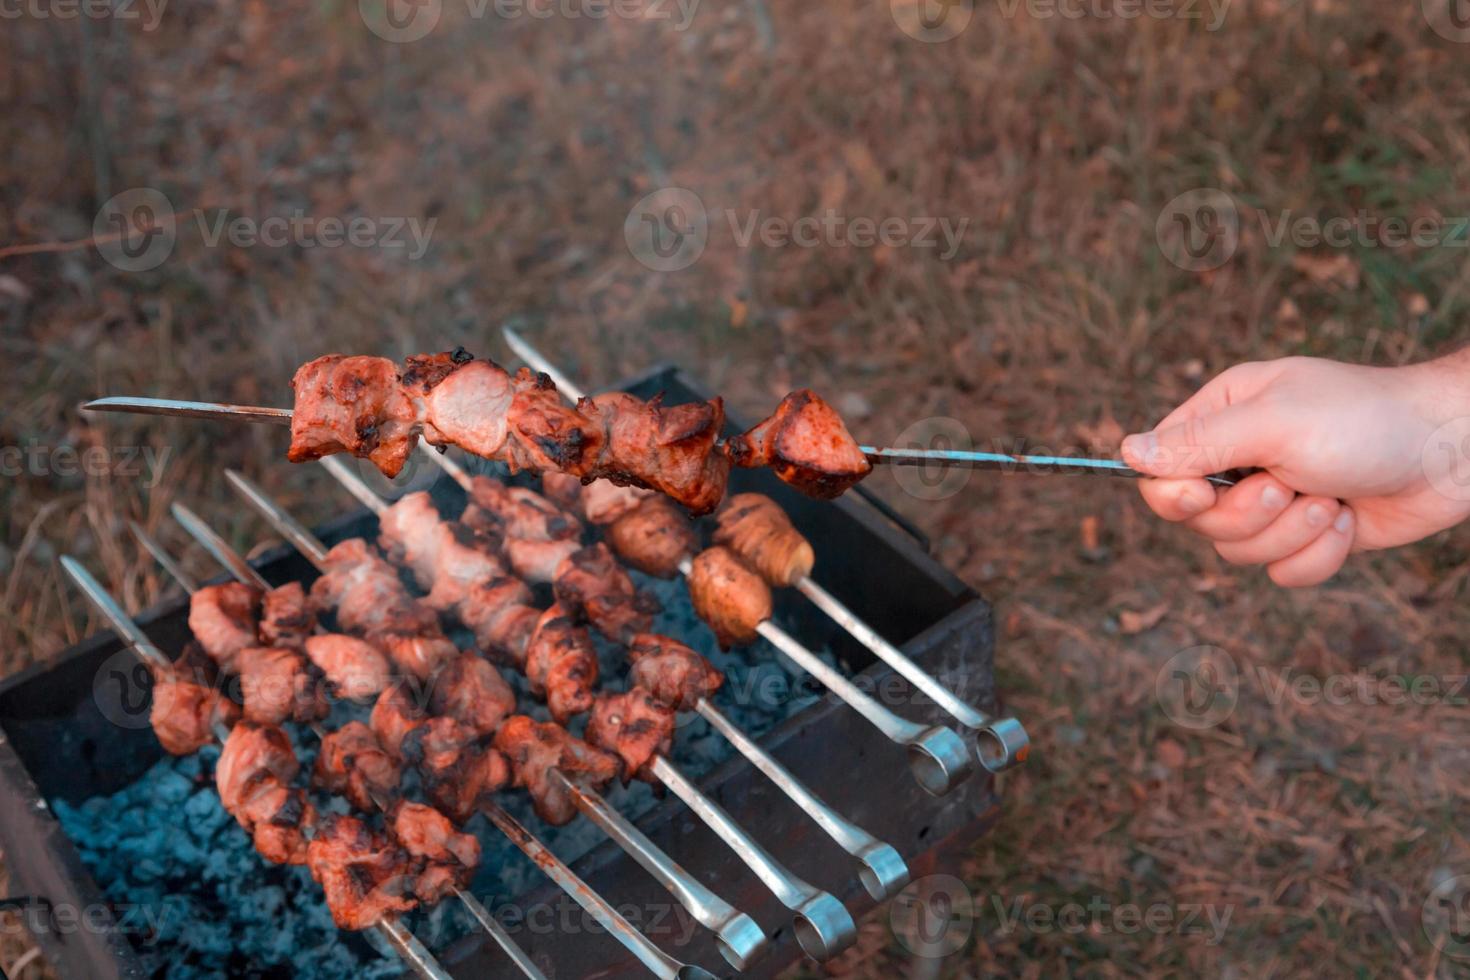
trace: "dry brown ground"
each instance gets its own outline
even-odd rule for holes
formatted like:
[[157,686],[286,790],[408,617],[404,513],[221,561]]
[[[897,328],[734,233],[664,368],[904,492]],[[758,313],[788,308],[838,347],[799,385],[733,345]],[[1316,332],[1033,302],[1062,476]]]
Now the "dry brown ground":
[[[315,473],[281,464],[279,432],[77,414],[77,401],[107,391],[281,403],[293,364],[334,348],[391,354],[456,345],[503,358],[494,328],[517,319],[578,378],[604,382],[668,358],[689,365],[749,416],[798,383],[832,394],[862,437],[882,443],[918,418],[956,417],[977,439],[1108,450],[1232,362],[1301,352],[1393,365],[1463,342],[1467,267],[1461,249],[1273,247],[1248,211],[1237,254],[1215,273],[1186,273],[1163,259],[1153,229],[1163,203],[1187,189],[1213,185],[1270,214],[1467,215],[1470,48],[1437,37],[1415,3],[1335,0],[1236,2],[1217,32],[1194,20],[1005,17],[1006,5],[984,3],[958,40],[926,45],[898,31],[887,4],[703,3],[684,32],[664,21],[471,18],[456,0],[427,40],[391,46],[364,31],[355,2],[287,6],[170,7],[154,33],[113,21],[8,20],[0,43],[5,135],[0,237],[0,262],[4,446],[147,446],[170,454],[162,481],[29,472],[3,481],[4,668],[43,658],[98,626],[58,578],[57,554],[77,554],[135,608],[158,594],[160,578],[124,533],[127,517],[158,527],[176,498],[218,518],[243,545],[261,536],[223,489],[220,468],[242,466],[312,519],[338,509]],[[1442,876],[1470,871],[1466,826],[1470,734],[1464,702],[1397,707],[1270,696],[1280,675],[1455,678],[1466,673],[1468,538],[1462,529],[1390,555],[1362,556],[1326,588],[1288,595],[1148,517],[1124,482],[978,475],[942,501],[918,500],[884,474],[872,484],[932,534],[940,557],[999,605],[1004,688],[1038,741],[1031,763],[1006,782],[1008,816],[963,870],[978,908],[972,941],[942,965],[910,961],[880,916],[834,973],[945,975],[1460,975],[1420,928],[1421,906]],[[151,273],[121,273],[84,244],[101,201],[143,184],[163,190],[178,211],[437,218],[431,251],[419,262],[373,249],[207,248],[189,220],[171,258]],[[740,247],[722,215],[817,216],[829,208],[845,216],[970,218],[962,250],[948,263],[924,248]],[[665,275],[638,265],[623,242],[623,221],[642,194],[669,184],[697,191],[713,218],[709,248],[690,269]],[[1223,725],[1199,732],[1170,723],[1153,693],[1158,670],[1179,650],[1219,645],[1242,671],[1238,705]],[[1220,942],[1176,928],[1008,928],[1005,914],[1073,903],[1230,909]],[[23,947],[9,935],[0,957],[8,968]]]

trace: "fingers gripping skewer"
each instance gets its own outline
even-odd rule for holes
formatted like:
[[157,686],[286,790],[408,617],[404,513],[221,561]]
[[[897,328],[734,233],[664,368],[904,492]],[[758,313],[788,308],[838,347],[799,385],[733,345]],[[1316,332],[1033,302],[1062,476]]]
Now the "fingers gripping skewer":
[[[941,726],[926,727],[901,718],[866,694],[839,672],[827,665],[768,618],[758,628],[758,632],[881,731],[886,737],[907,748],[911,769],[922,788],[934,795],[946,795],[973,773],[973,765],[968,747],[954,731]],[[549,374],[556,370],[546,357],[508,328],[503,332],[512,349],[535,369]],[[581,390],[557,371],[558,389],[572,400],[582,397]],[[691,565],[687,557],[679,566],[686,579],[691,573]],[[918,666],[906,661],[917,672]]]
[[[183,504],[173,503],[171,513],[194,539],[199,543],[240,582],[268,591],[270,586],[264,577],[206,523]],[[454,886],[455,895],[497,944],[529,980],[546,980],[545,976],[476,897],[461,887]],[[140,528],[135,527],[134,532],[155,557],[168,554]],[[373,793],[372,800],[383,813],[389,812],[388,802]],[[311,728],[318,738],[325,738],[328,732],[318,723],[312,723]],[[180,581],[191,593],[196,589]]]
[[[745,734],[707,698],[700,698],[694,706],[726,739],[850,854],[857,858],[863,865],[858,877],[875,901],[883,901],[900,892],[910,879],[909,869],[896,849],[874,837],[844,818],[813,793],[788,770]],[[471,477],[454,462],[425,443],[420,447],[468,492],[471,487]]]
[[[713,975],[697,967],[681,964],[658,948],[521,826],[498,806],[491,804],[483,810],[492,822],[625,947],[659,977],[686,980],[713,980]],[[225,470],[229,482],[278,531],[320,569],[324,570],[325,546],[249,480],[234,470]],[[749,917],[733,910],[717,919],[725,928],[719,935],[721,953],[741,960],[740,969],[764,948],[766,936]],[[684,883],[690,894],[702,895],[711,909],[731,908],[690,877]],[[617,816],[621,828],[637,833],[636,828]],[[670,860],[662,872],[683,871]],[[368,491],[379,512],[387,506]]]
[[[795,915],[797,940],[804,950],[815,959],[827,959],[856,940],[855,924],[844,906],[834,896],[813,887],[779,864],[722,810],[679,773],[666,758],[657,756],[665,771],[674,774],[680,784],[676,787],[653,769],[654,775],[677,793],[722,838]],[[828,810],[832,822],[851,828],[854,837],[860,835],[873,851],[863,851],[863,858],[874,862],[863,877],[866,886],[880,888],[876,894],[885,895],[888,887],[900,888],[907,879],[907,869],[895,850],[865,835]],[[388,506],[345,466],[330,460],[322,460],[334,474],[359,500],[381,515]],[[598,823],[613,811],[584,790],[572,796],[580,809]],[[652,847],[645,839],[628,841],[638,849],[628,851],[658,875],[659,871],[638,858],[644,845]],[[785,773],[774,760],[766,760],[777,771]],[[628,825],[622,832],[636,834],[637,830]],[[814,796],[805,794],[809,801],[818,802]]]
[[[726,960],[742,971],[767,948],[768,938],[751,917],[735,909],[691,875],[606,802],[598,793],[578,785],[558,771],[552,775],[569,791],[574,805],[631,856],[683,905],[698,922],[715,933],[718,947]],[[389,506],[351,472],[350,468],[334,456],[320,461],[354,497],[381,518]]]
[[[121,639],[152,667],[167,669],[172,662],[143,632],[92,575],[71,556],[62,556],[61,564],[71,579],[107,620]],[[384,917],[372,927],[417,975],[427,980],[452,980],[430,951],[401,923],[391,917]],[[229,735],[229,729],[222,724],[216,724],[214,734],[222,744]]]

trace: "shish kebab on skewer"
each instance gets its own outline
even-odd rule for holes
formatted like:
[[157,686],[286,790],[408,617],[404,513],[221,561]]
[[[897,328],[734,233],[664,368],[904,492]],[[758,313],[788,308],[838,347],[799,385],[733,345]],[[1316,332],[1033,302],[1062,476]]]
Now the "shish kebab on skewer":
[[[602,544],[580,547],[580,523],[533,492],[479,476],[471,508],[484,513],[465,515],[481,524],[495,523],[507,553],[518,556],[517,543],[535,543],[536,534],[578,532],[546,543],[557,547],[551,555],[562,554],[550,576],[561,601],[585,615],[609,641],[627,647],[632,665],[630,676],[636,693],[598,696],[586,734],[589,741],[618,754],[625,763],[625,775],[658,784],[673,733],[675,710],[697,711],[837,842],[863,864],[859,879],[877,902],[895,895],[909,880],[908,868],[897,851],[836,813],[736,726],[709,699],[724,681],[719,672],[695,651],[674,639],[650,632],[653,610],[636,595],[631,581]],[[445,562],[445,552],[425,543],[455,541],[454,522],[443,520],[426,492],[416,492],[386,506],[350,469],[333,458],[322,461],[353,495],[380,516],[379,544],[421,575],[420,585],[438,591],[446,565],[463,567],[461,562]],[[487,575],[496,567],[492,556],[486,560]],[[542,579],[550,562],[542,561]]]
[[[811,578],[816,553],[774,500],[759,494],[740,494],[724,501],[713,542],[738,554],[773,588],[793,586],[866,647],[976,735],[980,762],[991,772],[1003,771],[1025,761],[1031,743],[1023,725],[1013,717],[994,719],[965,703]],[[549,494],[568,507],[578,503],[589,521],[606,527],[607,540],[632,563],[651,553],[661,558],[658,566],[641,569],[668,578],[673,572],[665,570],[686,525],[676,511],[641,489],[602,482],[575,481],[555,471],[543,471],[542,478]],[[502,332],[511,349],[534,369],[554,377],[558,388],[569,400],[586,397],[552,362],[508,327]],[[464,485],[463,471],[451,464],[444,467]],[[651,541],[668,543],[661,553],[647,544]]]
[[[515,704],[485,708],[470,697],[437,698],[441,682],[471,695],[475,688],[441,672],[432,679],[436,687],[430,704],[447,706],[457,717],[429,716],[401,683],[390,685],[380,695],[371,718],[372,728],[354,721],[335,732],[323,733],[315,777],[329,789],[342,792],[359,810],[388,812],[404,765],[411,755],[431,799],[445,809],[445,813],[418,811],[408,837],[420,851],[429,846],[445,852],[450,818],[458,825],[480,811],[658,977],[668,980],[710,980],[707,971],[675,961],[651,942],[490,798],[505,783],[507,766],[516,767],[518,784],[530,790],[538,814],[554,823],[565,823],[573,814],[555,801],[562,792],[585,792],[567,781],[555,767],[573,771],[573,763],[585,763],[595,770],[598,753],[554,725],[536,723],[521,715],[504,720]],[[188,532],[243,583],[259,589],[268,588],[260,574],[191,511],[177,503],[172,510]],[[541,975],[523,954],[476,900],[461,890],[459,895],[529,978]],[[469,769],[481,769],[480,761],[496,760],[501,774],[490,784],[465,772],[467,758]],[[763,946],[765,937],[748,918],[730,910],[731,920],[743,919]],[[475,748],[475,735],[496,735],[494,747]],[[608,755],[600,781],[608,782],[615,771]],[[441,874],[440,887],[459,887]],[[154,543],[148,549],[157,555],[163,550]],[[393,826],[403,823],[400,809]]]
[[[672,575],[671,568],[681,570],[690,580],[690,591],[697,614],[711,627],[722,645],[749,642],[761,635],[907,752],[911,770],[923,789],[935,796],[946,794],[972,774],[974,766],[971,750],[955,732],[942,726],[924,726],[899,717],[813,653],[773,621],[770,590],[761,578],[729,550],[719,546],[703,551],[691,564],[689,557],[697,542],[687,525],[662,519],[669,516],[667,507],[655,526],[645,521],[631,530],[623,549],[637,560],[629,562],[653,574]],[[624,620],[636,621],[638,596],[604,544],[583,548],[575,538],[535,543],[539,550],[529,553],[515,546],[527,544],[513,527],[507,531],[506,557],[529,580],[554,583],[559,596],[572,605],[581,604],[589,620],[614,641],[623,640]],[[466,487],[472,501],[462,518],[480,530],[496,527],[497,497],[535,498],[562,517],[544,525],[577,528],[577,520],[526,488],[509,488],[486,476],[470,477],[444,457],[431,451],[430,456]],[[592,483],[590,492],[605,500],[619,489],[610,483]],[[626,585],[616,591],[606,588],[607,580],[620,577]],[[346,474],[340,462],[328,458],[322,462]],[[414,495],[407,496],[402,506],[414,501]]]
[[[841,902],[791,873],[663,756],[657,756],[650,770],[726,842],[750,869],[795,915],[795,934],[801,948],[814,959],[826,960],[856,941],[856,925]],[[666,858],[650,861],[655,846],[630,825],[608,826],[614,816],[606,803],[585,788],[566,783],[571,803],[596,822],[672,892],[678,882],[666,880],[670,867],[678,868]],[[309,556],[323,553],[322,545],[249,482],[233,471],[226,471],[231,482],[289,540]],[[907,870],[895,853],[885,861],[884,845],[877,844],[867,856],[873,860],[872,880],[863,878],[870,888],[885,886],[901,873],[906,879]],[[543,614],[566,636],[586,632],[572,623],[566,612],[554,605]],[[647,739],[645,732],[608,731],[607,748],[615,749]],[[731,948],[730,932],[738,939],[746,934],[732,924],[716,933],[722,953],[733,960],[741,951]],[[359,482],[362,501],[383,516],[388,507]],[[706,902],[692,907],[686,904],[700,921]],[[691,879],[682,886],[686,890],[706,890]],[[665,647],[687,648],[668,638],[661,638]],[[630,848],[625,839],[637,837],[640,847]]]
[[[231,793],[237,818],[243,824],[248,818],[258,829],[254,836],[262,855],[275,863],[302,863],[302,851],[310,848],[302,822],[310,806],[290,784],[295,775],[294,757],[257,760],[249,795]],[[74,558],[62,556],[63,568],[124,641],[157,675],[174,678],[172,661],[144,634],[100,584]],[[390,913],[370,924],[417,975],[428,980],[449,980],[449,976],[424,945]],[[211,712],[188,721],[187,741],[164,744],[172,754],[188,754],[174,750],[185,744],[193,744],[192,752],[208,742],[198,742],[200,725],[216,740],[227,747],[234,733],[250,723],[239,723],[232,728],[225,718]],[[229,771],[221,775],[217,766],[216,775],[224,802],[224,784],[231,781]],[[187,704],[179,702],[177,710],[189,712]]]
[[[397,794],[403,759],[389,753],[372,729],[355,721],[334,733],[324,733],[317,764],[317,778],[331,788],[346,788],[346,796],[362,811],[392,813],[394,829],[404,824],[405,804],[392,802]],[[408,840],[411,851],[431,849],[446,858],[451,854],[462,854],[471,842],[477,857],[478,841],[471,836],[453,831],[449,818],[424,806],[412,812],[417,819],[407,832],[397,835]],[[695,978],[708,976],[700,970],[675,962],[624,921],[614,919],[609,929],[658,976]],[[257,571],[201,521],[185,510],[185,528],[242,582],[261,588],[268,587]],[[397,738],[400,750],[404,742],[421,735],[425,744],[433,742],[439,722],[449,722],[449,729],[460,727],[453,719],[424,717],[421,713],[409,721],[410,732],[399,729],[387,737]],[[505,724],[535,736],[562,735],[565,744],[576,742],[548,725],[539,725],[520,715]],[[497,941],[511,953],[528,977],[541,977],[538,970],[501,929]],[[513,842],[539,847],[521,827],[499,824],[512,835]],[[460,881],[449,880],[444,886],[459,892],[471,870],[466,860]],[[470,812],[454,812],[453,823],[464,823]],[[429,779],[425,758],[420,757],[420,774]],[[546,757],[546,747],[538,737],[539,756]],[[424,754],[442,756],[444,747]],[[475,809],[482,809],[484,801],[477,798]],[[508,741],[496,740],[510,751]],[[615,915],[609,906],[602,913]],[[585,885],[576,884],[579,890],[587,891]],[[375,711],[374,723],[381,720]]]
[[[589,817],[680,901],[700,923],[715,932],[718,947],[727,960],[741,970],[763,951],[768,939],[753,919],[730,906],[675,863],[596,793],[618,774],[617,757],[588,745],[556,725],[519,716],[507,720],[495,734],[495,745],[511,762],[517,785],[530,791],[539,817],[555,825],[566,823],[579,811]],[[330,551],[254,485],[234,471],[225,471],[233,486],[269,523],[327,575],[351,574],[350,568],[328,562],[336,547]],[[372,725],[382,745],[393,755],[402,754],[401,746],[425,720],[400,685],[384,691],[373,710]],[[825,958],[842,946],[852,931],[851,918],[834,898],[829,902],[813,901],[811,911],[821,925],[805,935],[803,946],[813,957]],[[482,809],[490,803],[483,793],[471,802]],[[829,921],[845,920],[846,932],[829,927]],[[432,727],[445,719],[430,719],[427,724]],[[392,587],[403,591],[396,579]]]

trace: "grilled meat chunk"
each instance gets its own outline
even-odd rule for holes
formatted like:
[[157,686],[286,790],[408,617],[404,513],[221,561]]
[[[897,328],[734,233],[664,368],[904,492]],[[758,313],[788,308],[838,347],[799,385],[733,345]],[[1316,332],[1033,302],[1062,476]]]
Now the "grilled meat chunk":
[[570,780],[581,781],[600,790],[619,774],[618,758],[575,738],[559,725],[537,722],[527,716],[517,715],[507,720],[496,733],[495,746],[509,760],[515,786],[528,790],[539,818],[558,827],[570,821],[576,812],[569,794],[550,777],[551,769],[557,769]]
[[353,721],[323,736],[317,757],[314,772],[316,783],[331,792],[341,794],[357,809],[369,812],[378,808],[378,801],[392,800],[398,796],[401,774],[400,766],[381,744],[370,728],[361,722]]
[[386,688],[375,702],[369,721],[373,732],[384,749],[395,759],[403,758],[402,743],[411,732],[426,723],[427,717],[421,700],[417,698],[407,681],[399,681]]
[[450,717],[433,717],[405,737],[402,746],[405,759],[416,765],[426,795],[432,803],[457,823],[463,823],[510,780],[510,771],[505,757],[491,745],[489,738]]
[[530,583],[546,584],[554,581],[556,571],[566,558],[582,547],[577,539],[567,539],[548,541],[518,538],[507,538],[505,542],[506,556],[516,576]]
[[381,693],[391,681],[391,666],[388,657],[376,647],[361,639],[343,634],[323,634],[307,637],[304,646],[306,655],[324,675],[339,697],[355,700],[365,700]]
[[568,609],[580,613],[601,633],[610,639],[619,640],[633,633],[648,630],[660,607],[652,596],[638,592],[630,579],[605,544],[599,542],[573,553],[561,562],[554,576],[554,590],[559,602]]
[[772,599],[770,591],[764,580],[734,552],[724,546],[715,546],[704,551],[693,560],[689,584],[691,599],[698,615],[712,628],[722,649],[732,645],[752,642],[758,635],[757,626],[772,615]]
[[299,648],[312,633],[316,624],[315,617],[309,607],[305,591],[301,583],[293,581],[265,592],[261,602],[261,615],[258,629],[261,645],[275,647]]
[[599,670],[595,649],[585,628],[578,626],[568,612],[558,603],[553,603],[540,617],[528,646],[524,671],[534,694],[544,697],[554,719],[560,724],[591,707]]
[[414,633],[433,634],[439,632],[436,612],[409,596],[393,566],[376,553],[361,539],[349,539],[334,546],[325,557],[327,571],[312,584],[311,605],[315,611],[334,611],[338,622],[345,631],[364,636],[380,633]]
[[287,457],[292,462],[310,461],[342,451],[369,460],[391,478],[401,470],[413,448],[419,417],[413,401],[401,387],[397,365],[384,357],[329,355],[322,356],[301,366],[292,379],[295,401],[291,424],[292,438]]
[[437,446],[457,445],[478,456],[494,459],[503,451],[508,435],[508,418],[515,393],[511,378],[498,366],[488,361],[466,360],[422,398],[420,416],[424,421],[423,434],[426,440]]
[[402,671],[420,680],[426,680],[443,664],[457,655],[458,650],[454,643],[441,634],[388,632],[368,636],[369,641],[387,653],[392,662]]
[[356,816],[329,813],[320,820],[317,834],[307,849],[307,864],[314,879],[321,884],[334,921],[339,928],[354,930],[370,928],[389,916],[413,909],[417,903],[412,892],[415,877],[413,865],[407,853],[385,834],[374,830]]
[[547,498],[527,488],[508,485],[500,480],[481,475],[472,477],[468,503],[462,519],[465,524],[503,537],[539,541],[552,541],[580,538],[582,527],[573,516]]
[[154,670],[150,710],[150,722],[164,750],[175,755],[188,755],[215,740],[214,728],[216,724],[231,727],[240,717],[239,707],[216,687],[213,666],[198,644],[191,642],[177,661],[165,668]]
[[434,714],[452,717],[480,735],[491,735],[502,721],[515,711],[515,693],[495,667],[480,656],[465,652],[450,660],[432,681],[430,707]]
[[305,864],[307,846],[305,831],[316,821],[316,812],[303,792],[289,786],[300,768],[286,733],[278,727],[242,721],[233,728],[225,743],[216,767],[216,784],[223,806],[253,838],[256,848],[266,859],[276,863]]
[[607,542],[624,562],[644,573],[662,578],[672,578],[678,571],[680,561],[696,553],[700,544],[691,520],[664,497],[652,497],[606,526],[604,533]]
[[262,724],[275,725],[288,721],[306,722],[325,717],[329,707],[317,677],[312,674],[304,655],[292,649],[251,647],[240,651],[236,656],[245,719]]
[[770,466],[781,480],[818,499],[833,499],[871,472],[872,466],[836,411],[808,388],[787,394],[772,415],[742,435],[730,439],[726,446],[728,457],[739,467]]
[[625,693],[599,695],[590,715],[585,734],[588,743],[616,754],[623,764],[621,773],[624,783],[637,778],[653,783],[658,782],[646,769],[654,755],[667,753],[671,749],[675,723],[675,712],[655,699],[649,692],[636,687]]
[[669,495],[697,515],[712,512],[724,495],[731,461],[715,447],[725,420],[722,399],[665,408],[658,397],[646,402],[626,393],[611,392],[580,400],[577,410],[603,430],[606,447],[598,467],[580,472],[569,467],[558,467],[585,479],[597,475],[618,483],[648,488]]
[[242,583],[231,582],[205,586],[192,593],[190,600],[189,625],[194,638],[221,669],[231,673],[235,672],[234,659],[241,649],[258,646],[260,591]]
[[460,621],[473,632],[480,647],[517,665],[524,664],[527,646],[541,611],[531,605],[534,596],[519,578],[505,577],[477,585],[460,605]]
[[815,559],[812,547],[795,528],[786,514],[775,501],[765,495],[748,493],[731,496],[718,515],[718,527],[713,537],[714,543],[726,546],[739,555],[773,587],[790,587],[811,572]]
[[458,831],[444,814],[432,807],[417,803],[400,802],[390,815],[393,838],[414,859],[416,871],[413,890],[421,904],[431,904],[452,893],[456,887],[468,887],[480,862],[481,850],[478,838]]
[[657,497],[649,490],[633,486],[622,486],[605,479],[599,479],[581,488],[577,501],[577,510],[588,523],[598,526],[609,525],[634,510],[642,503],[650,499],[667,499]]
[[378,546],[394,564],[408,568],[421,588],[428,589],[433,586],[437,544],[433,531],[442,523],[442,519],[429,494],[421,491],[405,495],[388,507],[379,518]]
[[632,664],[630,679],[635,686],[646,691],[660,703],[676,711],[693,711],[700,700],[714,694],[723,684],[724,676],[701,655],[681,642],[662,634],[642,633],[634,637],[628,647],[628,657]]

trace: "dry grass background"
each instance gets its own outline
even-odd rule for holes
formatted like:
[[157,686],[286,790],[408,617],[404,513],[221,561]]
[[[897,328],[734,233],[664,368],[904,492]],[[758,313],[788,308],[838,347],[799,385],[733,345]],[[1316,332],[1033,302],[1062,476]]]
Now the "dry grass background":
[[[1464,250],[1359,246],[1323,253],[1272,246],[1248,218],[1236,256],[1215,273],[1185,273],[1163,259],[1153,229],[1163,202],[1195,186],[1223,187],[1244,207],[1301,214],[1464,215],[1470,196],[1470,48],[1437,37],[1415,3],[1332,0],[1235,2],[1216,33],[1191,20],[1008,16],[987,0],[958,40],[925,45],[898,31],[887,4],[703,2],[687,31],[628,19],[474,19],[455,1],[425,41],[391,46],[365,31],[355,2],[244,3],[169,7],[154,33],[112,20],[9,19],[0,37],[4,181],[0,188],[1,444],[22,447],[146,446],[170,453],[162,481],[24,473],[1,483],[4,669],[43,659],[99,625],[58,577],[57,554],[77,554],[135,608],[154,600],[163,583],[125,533],[126,518],[161,527],[170,501],[185,500],[251,546],[262,536],[221,485],[221,467],[241,466],[313,520],[340,509],[315,472],[284,465],[280,432],[77,413],[78,401],[108,391],[284,404],[293,365],[325,350],[401,353],[458,345],[503,358],[495,327],[516,319],[577,378],[604,382],[669,358],[690,366],[748,416],[797,383],[831,394],[862,438],[882,443],[919,417],[954,416],[979,438],[1108,450],[1232,362],[1301,352],[1391,365],[1444,351],[1465,339]],[[910,961],[881,916],[866,925],[861,949],[830,969],[855,975],[1451,976],[1468,968],[1439,954],[1420,929],[1420,906],[1440,877],[1470,870],[1467,707],[1273,703],[1260,674],[1457,677],[1466,673],[1468,538],[1462,529],[1390,555],[1362,556],[1327,587],[1290,595],[1149,518],[1126,483],[980,474],[943,501],[916,500],[884,474],[871,483],[933,535],[939,556],[999,606],[1000,670],[1011,703],[1038,741],[1030,764],[1006,781],[1008,815],[963,870],[979,911],[971,943],[942,964]],[[147,274],[121,273],[84,243],[100,203],[123,188],[159,188],[179,211],[438,218],[431,250],[420,262],[372,249],[208,248],[188,223],[170,260]],[[725,209],[793,218],[830,208],[849,216],[970,218],[962,250],[950,263],[921,248],[740,248],[719,216]],[[1052,907],[1096,898],[1114,905],[1213,903],[1232,911],[1221,943],[1161,931],[1007,929],[996,906]],[[716,218],[708,249],[691,269],[664,275],[639,266],[623,243],[623,221],[640,196],[671,183],[695,190]],[[1225,724],[1199,733],[1170,723],[1152,693],[1160,665],[1198,643],[1222,646],[1243,670],[1239,705]],[[11,933],[0,952],[10,967],[26,944]]]

